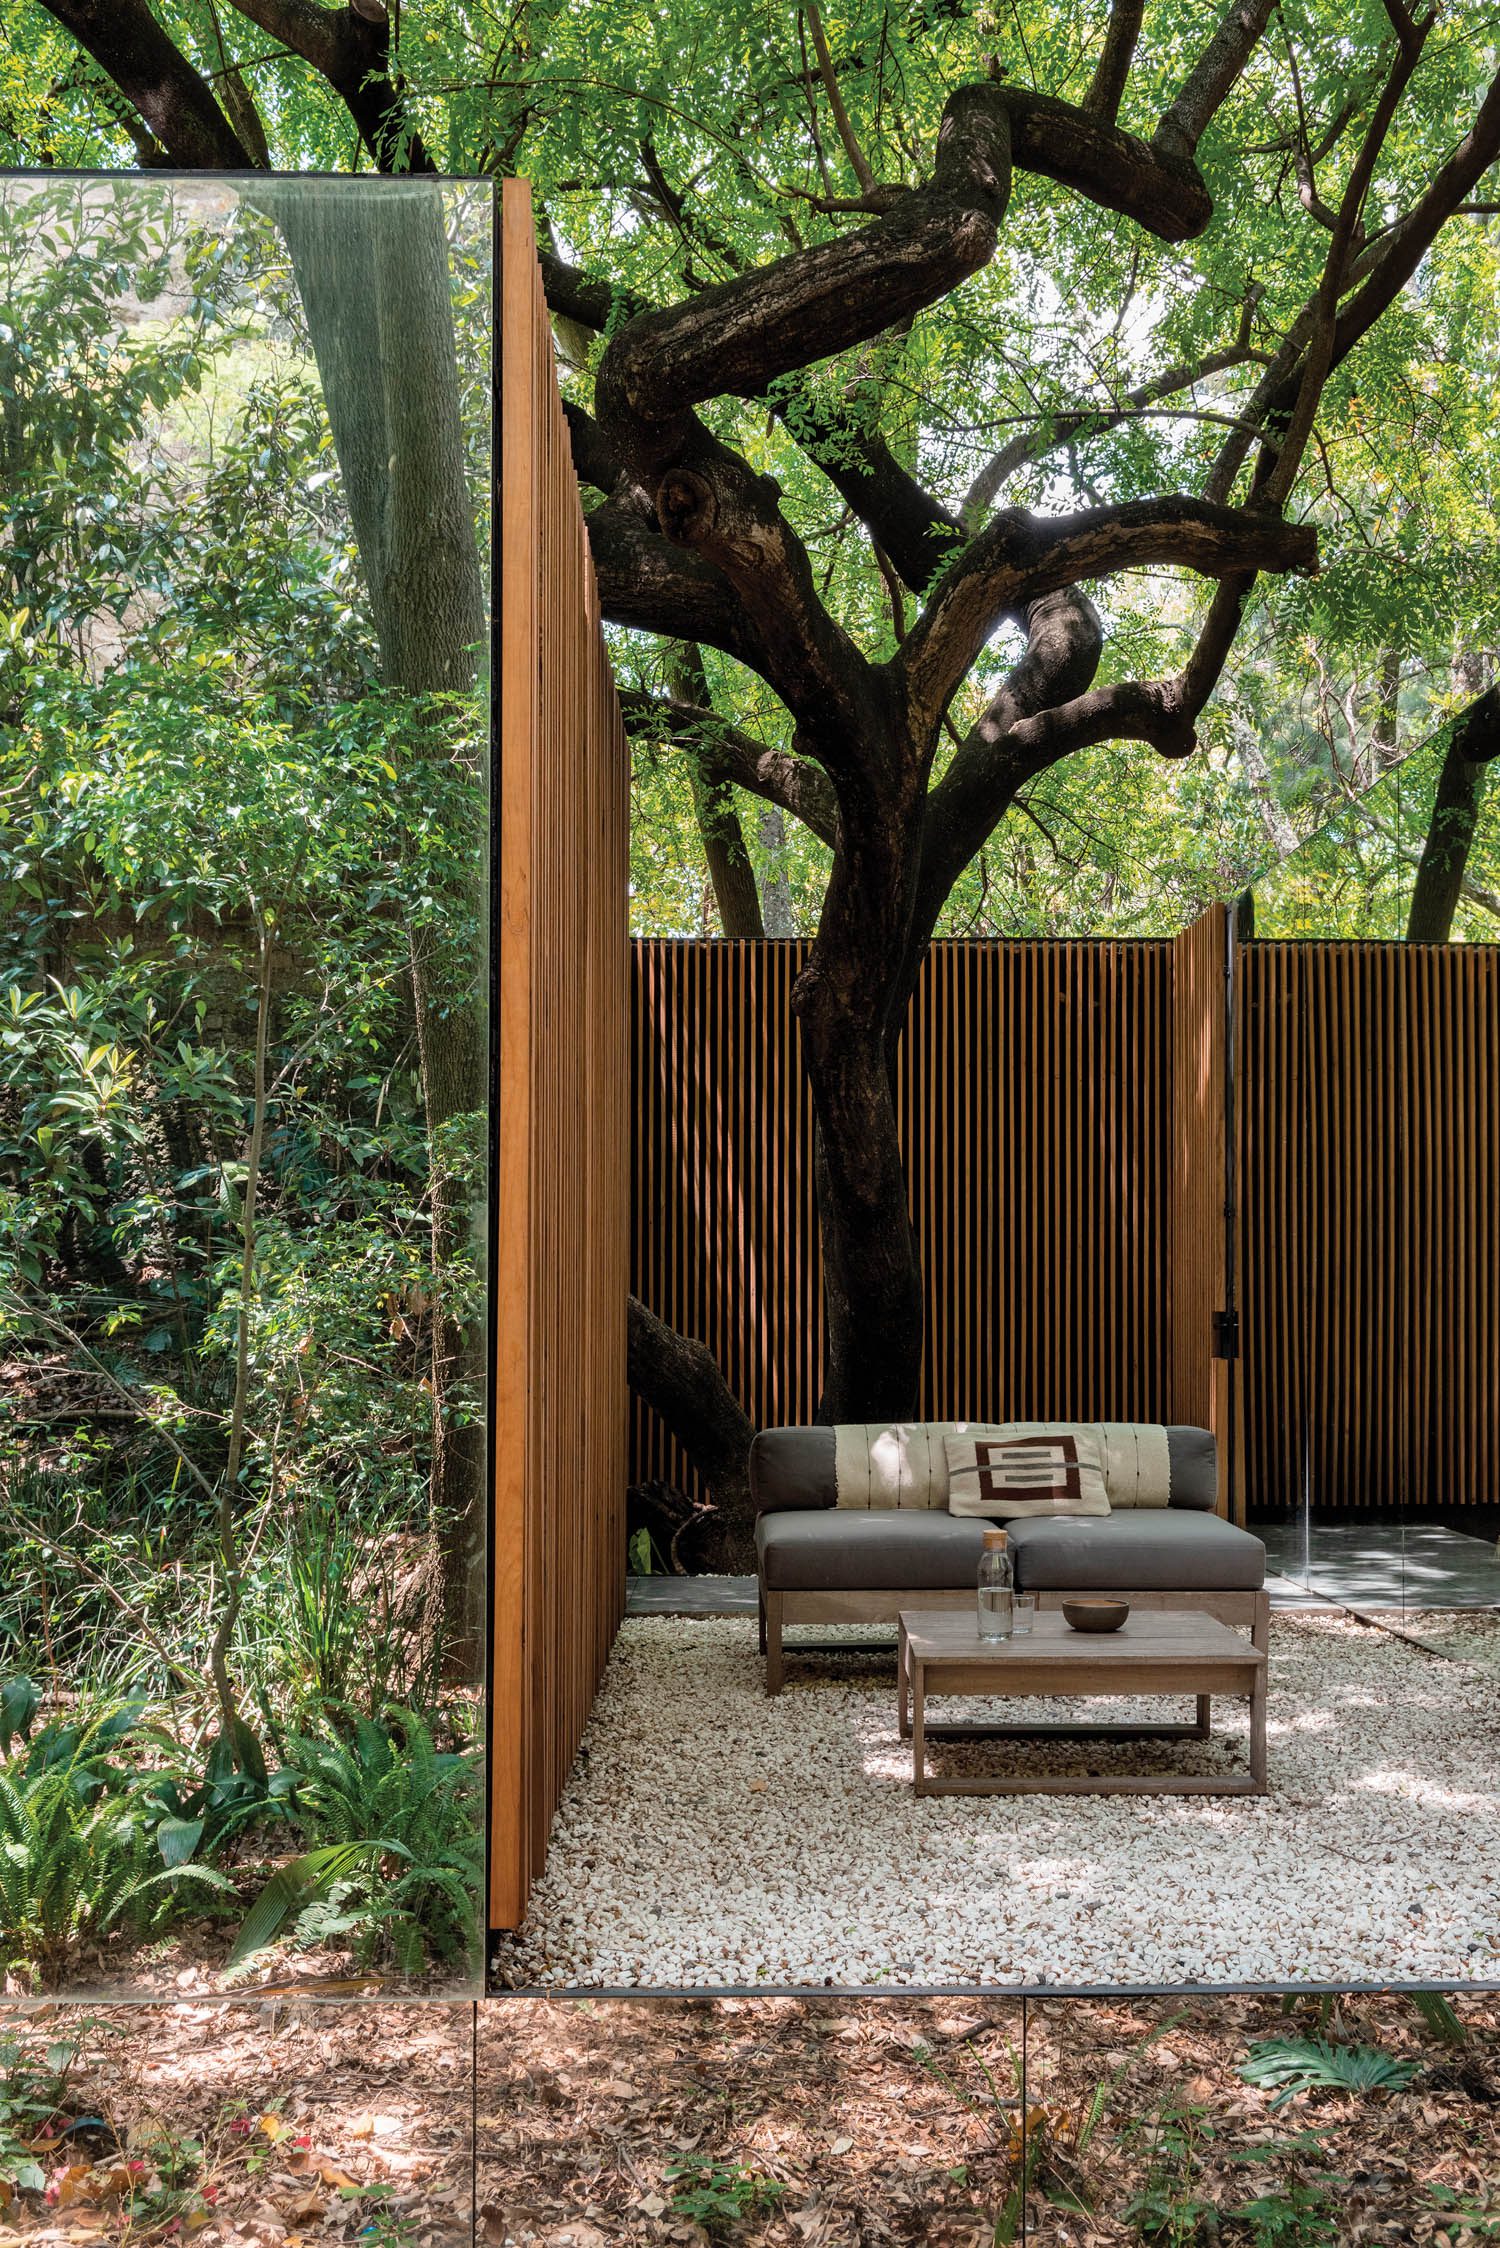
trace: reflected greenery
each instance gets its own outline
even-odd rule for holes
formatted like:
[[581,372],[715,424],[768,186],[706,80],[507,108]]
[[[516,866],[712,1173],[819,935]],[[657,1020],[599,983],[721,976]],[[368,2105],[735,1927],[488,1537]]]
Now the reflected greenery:
[[[484,917],[491,194],[478,186],[34,180],[0,190],[0,1479],[7,1520],[0,1570],[0,1679],[36,1681],[43,1732],[59,1706],[133,1714],[84,1794],[148,1869],[110,1927],[51,1928],[44,1958],[20,1918],[0,1927],[0,1961],[109,1982],[143,1939],[217,1903],[226,1951],[268,1851],[325,1839],[313,1773],[383,1723],[422,1752],[476,1838],[430,1894],[441,1971],[462,1969],[455,1900],[478,1873],[473,1763],[483,1469]],[[419,1912],[355,1927],[309,1891],[303,1936],[414,1973],[423,1966]],[[36,1766],[36,1741],[10,1743],[15,1774]],[[186,1865],[215,1875],[190,1894]]]

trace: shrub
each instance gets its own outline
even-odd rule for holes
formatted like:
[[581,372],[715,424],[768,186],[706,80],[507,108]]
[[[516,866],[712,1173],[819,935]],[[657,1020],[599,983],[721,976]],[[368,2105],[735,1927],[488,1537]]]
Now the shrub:
[[393,1707],[379,1722],[346,1712],[343,1733],[292,1738],[287,1761],[296,1774],[294,1814],[316,1846],[276,1874],[255,1902],[239,1933],[228,1964],[237,1967],[277,1938],[290,1920],[303,1941],[351,1935],[360,1965],[387,1958],[403,1973],[416,1973],[433,1960],[456,1964],[470,1960],[476,1939],[482,1858],[479,1772],[474,1754],[438,1752],[426,1722],[413,1710]]
[[1272,2106],[1280,2107],[1299,2093],[1329,2088],[1358,2094],[1406,2090],[1416,2072],[1416,2062],[1400,2060],[1374,2047],[1359,2045],[1334,2045],[1323,2039],[1294,2039],[1277,2037],[1254,2044],[1238,2072],[1244,2080],[1262,2089],[1276,2088],[1278,2095]]
[[24,1750],[0,1765],[0,1958],[33,1966],[44,1976],[59,1970],[78,1946],[118,1931],[148,1928],[170,1910],[176,1889],[186,1882],[224,1891],[232,1886],[221,1873],[196,1864],[163,1865],[152,1834],[156,1814],[148,1798],[149,1780],[128,1775],[113,1761],[113,1752],[139,1721],[139,1705],[131,1704],[40,1729]]

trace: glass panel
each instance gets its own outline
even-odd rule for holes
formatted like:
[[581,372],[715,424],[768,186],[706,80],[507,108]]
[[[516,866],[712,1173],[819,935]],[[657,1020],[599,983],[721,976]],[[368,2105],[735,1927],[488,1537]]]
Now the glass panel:
[[[0,1358],[3,1362],[0,1757],[39,1804],[59,1762],[87,1767],[68,1824],[84,1885],[67,1909],[33,1905],[2,1933],[7,1959],[76,1987],[170,1987],[183,1964],[211,1988],[233,1947],[296,1973],[396,1972],[467,1990],[477,1980],[485,1404],[487,690],[492,193],[480,184],[12,179],[0,191],[0,795]],[[271,1881],[275,1864],[338,1844],[346,1850]]]
[[1418,866],[1430,866],[1446,832],[1440,792],[1449,739],[1440,733],[1256,883],[1255,934],[1285,959],[1304,1026],[1304,1063],[1291,1130],[1300,1149],[1302,1236],[1295,1262],[1309,1326],[1304,1489],[1299,1520],[1277,1531],[1279,1561],[1317,1597],[1381,1617],[1466,1660],[1500,1660],[1500,1432],[1493,1379],[1497,1310],[1490,1280],[1500,1248],[1494,1120],[1500,1080],[1500,920],[1492,877],[1500,852],[1500,797],[1481,783],[1450,925],[1411,936]]

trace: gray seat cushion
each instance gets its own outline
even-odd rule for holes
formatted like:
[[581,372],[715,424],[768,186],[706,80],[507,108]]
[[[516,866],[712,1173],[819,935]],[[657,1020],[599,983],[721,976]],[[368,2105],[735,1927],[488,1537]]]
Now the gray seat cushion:
[[1104,1519],[1032,1518],[1009,1525],[1018,1588],[1035,1592],[1079,1588],[1119,1591],[1259,1590],[1265,1581],[1266,1549],[1259,1539],[1213,1514],[1176,1509],[1119,1511]]
[[795,1511],[760,1514],[755,1531],[762,1584],[775,1591],[953,1589],[975,1582],[987,1522],[955,1518],[942,1511]]
[[[1037,1591],[1079,1588],[1111,1591],[1259,1590],[1265,1580],[1266,1554],[1261,1540],[1213,1515],[1189,1510],[1125,1510],[1096,1520],[1034,1518],[1008,1525],[1019,1589]],[[963,1589],[975,1580],[987,1522],[934,1511],[792,1510],[760,1515],[755,1533],[762,1583],[774,1591]]]

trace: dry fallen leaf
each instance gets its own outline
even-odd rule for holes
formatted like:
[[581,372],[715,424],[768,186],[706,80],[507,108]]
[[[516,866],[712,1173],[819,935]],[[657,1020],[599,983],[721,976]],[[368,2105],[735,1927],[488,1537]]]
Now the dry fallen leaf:
[[328,2204],[324,2196],[317,2192],[307,2192],[290,2201],[280,2203],[280,2214],[293,2223],[310,2224],[322,2222],[327,2212]]
[[58,2210],[71,2208],[81,2201],[95,2198],[91,2185],[91,2166],[86,2164],[74,2164],[68,2166],[53,2179],[49,2197]]

